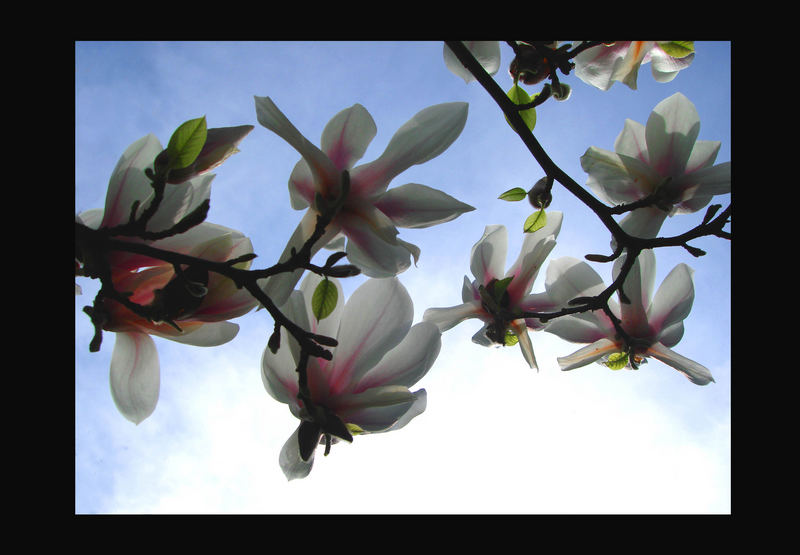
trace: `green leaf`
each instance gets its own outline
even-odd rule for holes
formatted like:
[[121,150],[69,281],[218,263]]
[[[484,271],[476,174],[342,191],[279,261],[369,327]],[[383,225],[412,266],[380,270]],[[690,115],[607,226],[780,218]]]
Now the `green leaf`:
[[619,370],[625,368],[628,362],[628,354],[624,352],[618,352],[620,353],[615,353],[609,356],[608,360],[604,364],[609,368],[613,370]]
[[664,41],[659,43],[660,48],[670,56],[677,58],[683,58],[694,52],[694,41]]
[[[515,104],[520,105],[530,103],[538,94],[538,93],[532,97],[523,89],[515,83],[507,93],[507,95]],[[528,128],[532,131],[536,123],[536,113],[535,108],[531,108],[520,112],[519,113]],[[508,118],[505,119],[508,123]]]
[[336,285],[326,278],[318,284],[312,296],[312,301],[311,305],[313,315],[320,321],[330,315],[336,306],[338,299],[338,291]]
[[527,192],[523,189],[519,187],[516,187],[505,192],[500,195],[497,199],[508,201],[519,201],[523,199],[527,196]]
[[532,233],[542,228],[546,225],[546,214],[543,208],[538,211],[532,214],[527,218],[524,224],[523,229],[525,233]]
[[203,117],[186,121],[178,127],[171,137],[167,147],[167,152],[169,159],[169,165],[170,169],[180,169],[185,168],[192,164],[197,158],[206,142],[207,134],[206,120],[204,115]]
[[518,343],[519,339],[514,332],[510,330],[506,330],[504,345],[507,346],[512,346]]
[[499,303],[502,298],[508,286],[513,279],[514,275],[506,278],[492,281],[493,289],[493,296]]

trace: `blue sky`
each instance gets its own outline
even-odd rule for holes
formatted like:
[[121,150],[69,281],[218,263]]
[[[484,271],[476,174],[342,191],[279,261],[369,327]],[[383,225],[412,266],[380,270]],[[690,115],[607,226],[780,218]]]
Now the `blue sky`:
[[[121,417],[109,392],[109,364],[115,336],[107,332],[100,353],[87,351],[93,330],[81,308],[90,304],[99,286],[85,278],[77,279],[84,292],[75,299],[75,511],[83,513],[730,513],[731,350],[730,341],[730,242],[714,237],[691,242],[709,253],[696,259],[680,248],[658,249],[656,286],[681,261],[695,269],[695,303],[676,351],[707,366],[717,382],[701,388],[657,360],[638,370],[613,372],[597,364],[561,373],[555,359],[578,348],[544,332],[532,336],[541,371],[530,371],[517,348],[487,349],[469,341],[480,325],[472,319],[445,333],[438,361],[418,385],[428,391],[428,410],[400,431],[356,438],[353,444],[337,444],[328,457],[319,456],[309,478],[287,482],[278,465],[278,452],[297,424],[286,406],[273,401],[260,383],[260,358],[274,323],[263,310],[235,320],[242,329],[231,343],[207,350],[156,338],[161,366],[161,390],[157,410],[138,427]],[[258,256],[254,267],[273,265],[303,213],[290,208],[286,180],[300,156],[289,145],[257,123],[253,96],[270,96],[300,131],[317,145],[324,125],[340,110],[360,102],[372,115],[379,131],[361,161],[376,159],[396,130],[419,110],[441,102],[468,101],[468,123],[458,140],[443,154],[398,176],[389,187],[414,182],[437,188],[477,208],[454,221],[424,230],[400,230],[400,238],[422,247],[420,263],[399,276],[414,301],[417,322],[427,307],[459,305],[462,277],[469,272],[469,251],[490,223],[509,227],[509,260],[518,254],[529,204],[497,201],[498,194],[513,187],[529,188],[543,173],[489,96],[476,82],[468,85],[445,68],[439,42],[125,43],[76,43],[75,212],[102,207],[111,170],[128,144],[152,132],[165,144],[179,123],[205,114],[209,127],[255,124],[237,153],[215,172],[208,221],[241,230],[251,238]],[[717,163],[731,160],[731,47],[726,42],[697,42],[695,62],[669,83],[655,83],[648,64],[641,68],[636,92],[618,83],[603,93],[568,75],[574,93],[567,102],[548,101],[539,109],[535,134],[554,161],[580,184],[586,181],[578,159],[590,145],[610,150],[627,117],[644,124],[656,103],[679,91],[695,104],[701,119],[700,139],[722,141]],[[564,224],[551,258],[608,252],[609,234],[589,210],[556,185],[551,209],[564,211]],[[700,222],[702,213],[668,219],[661,234],[677,234]],[[359,276],[343,281],[347,295],[365,279]],[[512,79],[502,68],[495,79],[507,91]],[[610,265],[592,264],[608,284]],[[532,291],[543,291],[544,269]],[[504,44],[503,69],[513,56]],[[730,194],[713,201],[727,204]]]

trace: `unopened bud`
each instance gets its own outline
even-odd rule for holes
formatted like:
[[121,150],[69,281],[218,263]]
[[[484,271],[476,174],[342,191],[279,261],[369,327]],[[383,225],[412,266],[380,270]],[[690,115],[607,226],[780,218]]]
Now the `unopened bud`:
[[560,83],[553,83],[551,86],[551,96],[558,101],[564,101],[568,99],[571,94],[571,87],[564,83],[558,82]]
[[551,187],[552,189],[552,177],[546,176],[537,181],[533,187],[528,192],[528,197],[529,201],[534,208],[541,209],[546,209],[550,204],[552,200]]
[[527,85],[537,84],[550,75],[550,69],[546,59],[533,47],[521,46],[516,56],[512,61],[509,67],[509,72],[513,78]]

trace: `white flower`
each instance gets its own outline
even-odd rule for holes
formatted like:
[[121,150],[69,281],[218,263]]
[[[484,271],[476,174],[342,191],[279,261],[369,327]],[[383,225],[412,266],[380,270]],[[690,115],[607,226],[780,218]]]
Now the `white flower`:
[[[598,310],[559,317],[550,321],[544,330],[570,342],[589,343],[586,347],[558,360],[562,370],[569,370],[583,366],[595,361],[609,363],[609,357],[625,357],[619,353],[627,353],[627,366],[634,368],[650,356],[675,368],[695,384],[705,385],[714,380],[707,368],[671,350],[682,338],[684,331],[683,320],[689,315],[694,299],[693,270],[684,264],[679,264],[669,273],[653,297],[655,273],[655,253],[650,249],[642,250],[621,288],[631,303],[618,303],[610,298],[609,309],[621,322],[621,327],[632,340],[629,346],[619,337],[613,323],[603,311]],[[585,262],[565,256],[550,263],[547,270],[546,289],[551,297],[565,305],[570,299],[586,296],[595,296],[606,288],[600,276]],[[614,278],[618,275],[623,259],[619,258],[614,267]]]
[[278,401],[288,405],[292,413],[301,420],[300,426],[284,445],[279,458],[280,465],[288,479],[305,477],[311,470],[316,445],[321,441],[328,443],[337,437],[350,441],[355,434],[384,432],[399,429],[426,409],[426,391],[422,389],[413,392],[409,389],[427,373],[437,358],[441,344],[440,333],[434,324],[422,322],[412,326],[413,304],[406,290],[396,278],[368,280],[355,291],[345,305],[342,301],[341,286],[332,278],[339,291],[337,306],[329,316],[318,322],[311,311],[311,296],[322,278],[310,272],[282,309],[291,320],[307,330],[338,339],[338,345],[332,349],[332,360],[309,356],[307,366],[308,385],[314,408],[312,415],[297,397],[299,389],[296,369],[300,354],[299,345],[282,330],[281,347],[274,355],[269,348],[265,349],[262,360],[262,380],[269,394]]
[[436,323],[442,333],[469,318],[477,318],[484,322],[484,326],[471,338],[476,343],[486,346],[497,344],[505,345],[509,334],[513,334],[518,341],[524,357],[531,368],[538,368],[527,329],[540,330],[545,326],[537,319],[521,317],[522,312],[544,312],[559,308],[545,293],[530,294],[533,283],[543,263],[555,245],[563,217],[561,212],[547,212],[547,224],[536,232],[525,235],[520,255],[508,271],[504,272],[507,247],[507,229],[501,225],[488,225],[482,237],[472,248],[470,268],[475,279],[471,281],[465,275],[462,290],[463,304],[446,308],[431,308],[425,311],[423,319]]
[[[481,64],[488,74],[493,75],[499,70],[501,58],[500,46],[499,41],[463,41],[463,43],[480,64]],[[446,43],[443,48],[443,55],[446,66],[451,72],[465,80],[466,84],[476,79],[472,73],[468,71],[447,45]]]
[[[231,280],[212,272],[189,278],[199,284],[199,296],[186,295],[187,290],[176,277],[173,265],[147,256],[115,250],[107,255],[113,286],[117,291],[130,293],[129,300],[143,306],[160,307],[165,320],[155,322],[136,314],[115,300],[105,297],[103,304],[106,320],[102,329],[116,333],[110,368],[111,393],[117,407],[126,418],[138,424],[155,411],[160,387],[160,368],[156,346],[150,334],[196,346],[215,346],[228,342],[236,336],[239,326],[226,320],[243,315],[257,304],[247,291],[238,289]],[[123,154],[110,178],[104,210],[94,209],[77,215],[77,220],[93,230],[128,223],[132,204],[140,200],[140,213],[153,198],[153,189],[144,173],[163,149],[155,135],[149,135],[132,144]],[[218,225],[204,222],[182,233],[155,242],[133,237],[123,238],[132,242],[145,242],[154,247],[217,262],[229,260],[253,251],[251,241],[240,232]],[[147,226],[148,231],[162,231],[170,228],[209,196],[212,173],[175,185],[167,184],[162,202]],[[184,267],[186,274],[193,276],[193,270]],[[165,321],[177,323],[180,331]],[[246,268],[249,262],[236,266]]]
[[[346,250],[349,260],[370,277],[391,277],[410,267],[410,255],[417,261],[419,248],[398,238],[398,227],[423,228],[449,221],[474,208],[461,202],[438,190],[419,184],[408,184],[386,191],[391,180],[411,166],[425,162],[444,152],[460,134],[466,122],[468,105],[462,102],[440,104],[423,109],[397,131],[380,157],[373,161],[353,168],[376,133],[375,123],[365,108],[357,104],[337,114],[327,125],[322,133],[321,148],[317,148],[300,133],[268,97],[255,97],[258,121],[288,142],[302,157],[290,175],[289,186],[292,208],[308,210],[288,243],[279,261],[287,260],[292,249],[299,249],[313,232],[319,212],[324,209],[317,202],[329,202],[338,197],[341,190],[342,172],[348,169],[350,187],[343,206],[326,229],[324,236],[314,244],[312,255],[340,234],[348,238]],[[302,275],[301,270],[275,275],[267,281],[265,291],[278,306],[283,304]]]
[[599,45],[583,51],[574,58],[575,66],[575,75],[585,82],[601,90],[608,90],[615,81],[622,82],[632,89],[636,90],[638,72],[641,64],[650,62],[654,79],[659,82],[668,82],[674,79],[679,71],[689,66],[695,57],[693,52],[681,57],[671,56],[664,50],[671,41],[617,41],[610,45]]
[[706,206],[714,195],[730,193],[731,187],[731,162],[714,165],[721,143],[716,141],[697,140],[701,123],[695,107],[682,93],[676,93],[658,104],[649,117],[646,126],[628,119],[614,146],[616,153],[591,146],[581,158],[582,168],[588,173],[587,184],[599,197],[610,204],[630,203],[656,193],[660,199],[657,205],[636,209],[628,214],[620,224],[627,233],[638,237],[651,238],[657,235],[667,215],[695,212]]

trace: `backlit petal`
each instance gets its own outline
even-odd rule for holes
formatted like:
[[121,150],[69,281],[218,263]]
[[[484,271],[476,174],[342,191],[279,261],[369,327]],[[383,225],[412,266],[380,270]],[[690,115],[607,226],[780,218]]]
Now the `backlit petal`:
[[138,424],[148,417],[155,409],[158,400],[160,385],[160,367],[155,343],[149,335],[141,333],[117,333],[110,366],[110,381],[112,397],[119,411],[129,420]]
[[378,198],[375,202],[375,206],[390,218],[396,226],[407,228],[424,228],[453,220],[461,214],[474,210],[474,207],[461,202],[441,191],[422,185],[412,183],[390,189]]
[[441,346],[441,334],[435,324],[425,321],[412,326],[405,338],[394,348],[386,354],[380,362],[366,373],[353,392],[358,393],[370,388],[385,385],[402,385],[406,387],[410,387],[417,383],[429,370],[438,356]]
[[563,372],[587,365],[598,360],[604,356],[620,350],[619,346],[613,341],[607,338],[603,338],[592,343],[567,356],[556,358]]
[[[501,56],[499,41],[463,41],[463,43],[488,74],[493,75],[497,72],[500,66]],[[446,43],[443,48],[443,55],[446,67],[453,73],[464,80],[468,83],[476,79],[471,72],[465,68]]]
[[699,132],[700,126],[699,116],[694,105],[682,93],[675,93],[658,104],[650,115],[646,125],[646,137],[650,159],[650,163],[662,176],[680,176],[685,170]]
[[709,370],[704,366],[673,351],[660,343],[654,343],[646,352],[646,356],[651,356],[674,368],[686,376],[689,380],[698,385],[706,385],[714,380]]
[[354,104],[353,106],[341,111],[330,120],[323,131],[320,144],[322,151],[326,153],[335,166],[340,170],[349,169],[363,156],[368,146],[377,133],[377,127],[372,117],[366,109],[360,104]]
[[472,248],[470,262],[471,272],[480,285],[485,285],[491,280],[504,276],[504,267],[507,251],[507,239],[508,233],[504,225],[490,225],[485,228],[483,236]]
[[423,319],[436,325],[441,332],[448,330],[467,319],[472,318],[480,317],[483,312],[480,301],[472,301],[460,305],[444,308],[429,308],[424,312]]

